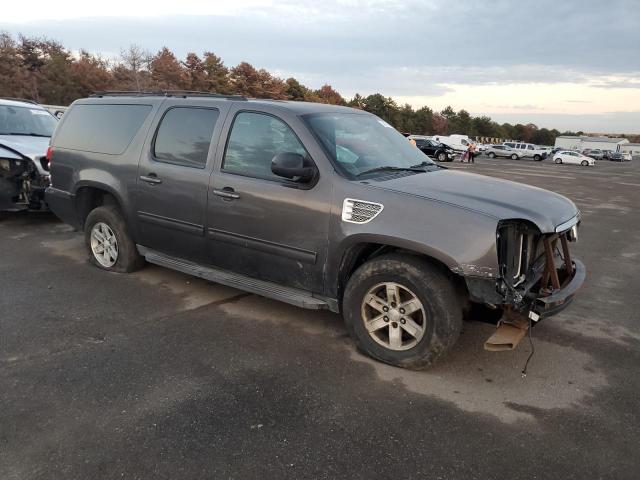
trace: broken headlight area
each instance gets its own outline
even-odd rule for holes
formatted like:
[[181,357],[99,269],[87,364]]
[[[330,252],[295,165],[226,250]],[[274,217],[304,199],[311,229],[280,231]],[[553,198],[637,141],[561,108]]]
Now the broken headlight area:
[[497,246],[500,276],[497,286],[498,292],[504,299],[504,304],[509,304],[524,312],[536,299],[551,295],[558,291],[572,279],[574,274],[574,264],[571,258],[569,242],[577,240],[577,224],[561,232],[550,234],[543,234],[533,225],[525,222],[507,221],[499,225],[497,233]]
[[0,158],[0,210],[8,210],[41,209],[44,203],[44,189],[49,185],[49,176],[40,174],[32,160],[27,158]]

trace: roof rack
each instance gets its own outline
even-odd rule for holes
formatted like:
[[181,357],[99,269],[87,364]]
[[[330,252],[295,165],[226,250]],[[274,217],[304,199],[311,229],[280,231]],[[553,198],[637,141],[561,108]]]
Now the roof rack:
[[231,100],[241,100],[246,102],[247,98],[241,95],[226,95],[203,91],[175,90],[158,90],[156,91],[101,91],[93,92],[89,97],[99,97],[97,98],[116,96],[133,96],[140,97],[151,96],[180,97],[184,98],[191,97],[204,97],[219,98]]
[[20,98],[14,97],[0,97],[1,100],[5,100],[21,102],[28,103],[36,105],[39,105],[39,103],[33,100]]

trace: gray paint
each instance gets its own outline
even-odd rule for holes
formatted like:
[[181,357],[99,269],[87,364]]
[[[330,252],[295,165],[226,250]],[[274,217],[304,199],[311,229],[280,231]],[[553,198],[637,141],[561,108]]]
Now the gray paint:
[[[79,187],[95,186],[113,193],[124,212],[136,243],[156,251],[331,298],[339,298],[338,280],[345,256],[357,245],[372,243],[402,248],[427,255],[441,262],[456,274],[495,281],[499,274],[496,246],[496,229],[500,220],[519,219],[532,223],[543,233],[553,232],[556,226],[575,216],[579,212],[572,202],[558,194],[512,182],[444,169],[383,180],[351,181],[339,175],[323,150],[300,118],[307,113],[345,111],[361,114],[366,113],[344,107],[306,103],[259,100],[244,101],[194,97],[188,98],[139,97],[117,98],[109,97],[80,100],[70,107],[53,138],[53,189],[49,191],[52,208],[62,218],[74,224],[73,199]],[[232,174],[220,170],[226,141],[234,116],[240,111],[256,111],[274,115],[289,125],[305,146],[318,169],[318,177],[312,185],[301,185],[285,179],[273,181]],[[150,104],[153,110],[122,155],[105,155],[58,148],[56,137],[77,104],[92,103],[104,104],[117,102]],[[150,146],[160,118],[166,109],[176,105],[218,108],[220,113],[214,132],[205,169],[188,168],[153,161]],[[342,203],[346,197],[382,203],[385,209],[372,221],[365,224],[348,223],[341,220]],[[163,182],[155,185],[144,182],[140,178],[154,175]],[[231,192],[240,198],[220,197],[219,191]]]

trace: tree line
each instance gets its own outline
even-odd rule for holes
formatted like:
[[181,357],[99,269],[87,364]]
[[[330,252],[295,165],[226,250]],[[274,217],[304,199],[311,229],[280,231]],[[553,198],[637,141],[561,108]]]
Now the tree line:
[[[430,135],[466,134],[473,137],[516,139],[543,145],[552,145],[560,131],[540,128],[533,124],[500,124],[485,116],[472,116],[466,110],[455,111],[450,106],[439,112],[427,107],[415,109],[409,104],[400,105],[391,98],[378,93],[366,96],[358,94],[347,100],[327,83],[317,90],[304,85],[294,78],[281,79],[244,61],[230,68],[212,51],[204,51],[201,56],[193,52],[180,59],[166,46],[154,54],[134,45],[122,51],[117,59],[107,59],[83,50],[75,55],[56,40],[20,35],[16,38],[6,32],[0,32],[0,96],[27,98],[44,104],[67,105],[96,91],[117,90],[153,91],[158,90],[189,90],[241,95],[257,98],[285,99],[351,106],[376,114],[402,132]],[[582,132],[563,132],[563,134],[582,134]]]

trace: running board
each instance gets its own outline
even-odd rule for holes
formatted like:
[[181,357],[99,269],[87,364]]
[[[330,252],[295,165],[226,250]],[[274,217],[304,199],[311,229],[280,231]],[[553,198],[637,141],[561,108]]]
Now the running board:
[[313,297],[309,292],[279,285],[274,283],[255,279],[247,276],[200,265],[139,246],[137,246],[139,252],[150,263],[154,264],[208,280],[212,282],[239,289],[265,297],[277,300],[300,307],[314,310],[329,309],[335,311],[332,307],[334,302],[330,300],[324,300]]

